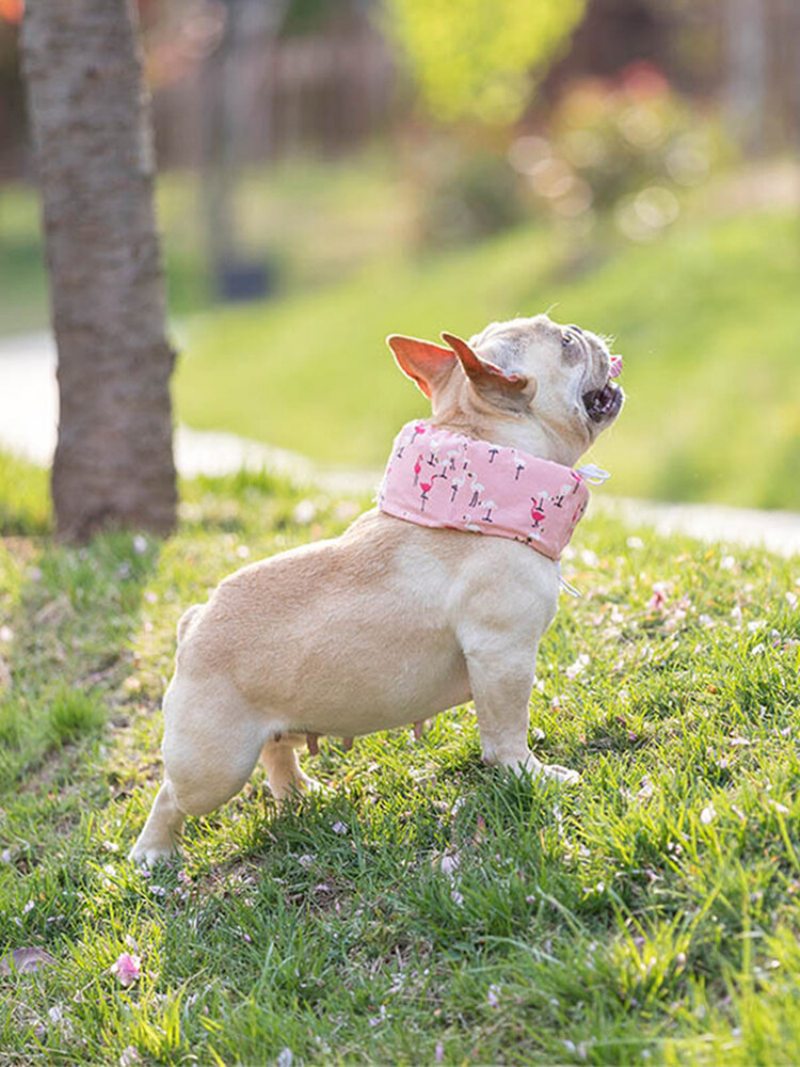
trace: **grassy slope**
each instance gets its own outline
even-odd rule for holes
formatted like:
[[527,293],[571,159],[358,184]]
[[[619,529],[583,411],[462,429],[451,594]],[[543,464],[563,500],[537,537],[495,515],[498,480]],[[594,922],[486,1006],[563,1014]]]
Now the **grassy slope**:
[[688,224],[652,247],[626,247],[592,268],[570,269],[571,253],[542,231],[522,231],[479,247],[415,263],[391,264],[316,294],[302,295],[276,305],[216,313],[196,322],[176,386],[181,418],[200,428],[224,428],[302,451],[330,464],[380,465],[397,423],[424,410],[424,402],[394,368],[382,338],[394,330],[435,338],[443,327],[468,335],[491,319],[536,312],[556,303],[555,316],[615,334],[627,359],[625,381],[632,401],[618,430],[602,442],[597,459],[614,470],[614,492],[672,499],[700,499],[772,507],[800,508],[800,482],[793,474],[800,464],[800,368],[796,351],[800,314],[796,293],[800,264],[795,219],[780,212]]
[[[419,745],[406,730],[362,740],[346,755],[330,740],[310,765],[331,791],[296,808],[277,809],[258,775],[238,799],[209,819],[190,821],[182,870],[159,869],[146,879],[123,859],[141,825],[158,776],[159,699],[170,670],[174,624],[182,608],[237,564],[341,528],[345,515],[322,499],[312,528],[293,523],[294,493],[263,478],[188,485],[181,531],[171,542],[136,547],[129,535],[106,536],[84,551],[57,547],[38,537],[8,539],[0,550],[0,613],[2,652],[13,668],[13,685],[0,710],[0,946],[46,946],[57,962],[38,974],[0,977],[0,1047],[3,1063],[118,1062],[125,1049],[136,1049],[144,1062],[267,1063],[288,1047],[297,1062],[433,1062],[439,1045],[444,1062],[622,1062],[788,1064],[800,1061],[800,895],[798,663],[800,564],[751,553],[724,560],[723,552],[677,539],[666,541],[591,519],[581,529],[566,575],[589,595],[566,601],[543,644],[532,708],[539,753],[582,769],[583,789],[558,797],[481,767],[474,717],[465,707],[440,716]],[[135,943],[143,977],[126,992],[107,971],[113,959]],[[36,484],[26,484],[24,516],[5,515],[12,529],[37,529]],[[664,610],[647,607],[655,580],[672,580]],[[460,858],[453,881],[439,869],[447,849]]]

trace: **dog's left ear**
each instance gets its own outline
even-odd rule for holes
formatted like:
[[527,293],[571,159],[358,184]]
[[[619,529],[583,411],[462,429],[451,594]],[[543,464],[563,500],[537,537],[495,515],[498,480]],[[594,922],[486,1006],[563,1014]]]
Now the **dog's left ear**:
[[506,370],[489,361],[480,358],[467,342],[457,336],[446,332],[441,335],[443,340],[448,344],[459,360],[463,369],[475,388],[480,392],[489,393],[504,401],[515,405],[523,401],[525,391],[530,394],[535,387],[535,382],[525,375]]
[[452,348],[446,347],[416,338],[402,335],[390,335],[387,339],[387,343],[391,349],[401,370],[414,381],[427,398],[431,398],[433,389],[442,382],[455,363],[455,354]]

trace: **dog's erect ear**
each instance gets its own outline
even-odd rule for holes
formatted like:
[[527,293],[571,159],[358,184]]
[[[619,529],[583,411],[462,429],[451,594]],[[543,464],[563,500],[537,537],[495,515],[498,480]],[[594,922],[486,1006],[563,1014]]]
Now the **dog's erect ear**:
[[527,389],[530,393],[531,379],[524,375],[505,370],[494,363],[481,359],[465,340],[449,333],[442,333],[442,339],[446,341],[459,360],[465,372],[473,384],[479,391],[488,392],[505,397],[509,401],[516,399],[522,399],[521,394]]
[[452,348],[446,347],[416,338],[402,335],[390,335],[387,339],[387,343],[391,349],[401,370],[417,384],[426,397],[431,398],[433,388],[440,384],[455,362],[455,354]]

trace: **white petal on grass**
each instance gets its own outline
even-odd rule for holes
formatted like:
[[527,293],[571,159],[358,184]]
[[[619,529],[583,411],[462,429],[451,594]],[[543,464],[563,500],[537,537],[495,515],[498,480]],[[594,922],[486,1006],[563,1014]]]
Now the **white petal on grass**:
[[439,868],[442,874],[448,877],[453,878],[460,864],[460,854],[455,850],[444,853],[439,863]]
[[654,794],[655,791],[652,783],[648,776],[644,776],[640,782],[640,787],[636,795],[636,799],[640,801],[644,801],[651,798]]
[[710,825],[717,817],[717,813],[713,803],[709,803],[706,807],[704,807],[700,813],[700,822],[704,825]]
[[566,668],[565,674],[571,681],[584,672],[590,663],[590,659],[589,655],[585,653],[580,653],[577,658],[570,666]]

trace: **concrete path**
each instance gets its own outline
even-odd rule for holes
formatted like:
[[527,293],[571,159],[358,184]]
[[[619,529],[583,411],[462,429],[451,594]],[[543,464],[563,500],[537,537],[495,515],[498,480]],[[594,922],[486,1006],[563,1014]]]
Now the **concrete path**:
[[[51,461],[56,442],[58,401],[55,373],[56,357],[51,335],[44,333],[0,339],[0,446],[46,467]],[[592,505],[636,525],[652,526],[661,534],[680,532],[708,541],[720,541],[743,546],[763,547],[784,555],[800,554],[800,514],[728,507],[720,505],[671,504],[616,498],[603,490],[594,494]],[[176,463],[180,474],[190,477],[200,473],[218,475],[245,469],[266,469],[289,477],[298,482],[336,495],[371,494],[379,482],[380,471],[325,471],[296,453],[225,433],[196,431],[180,425],[175,438]]]

